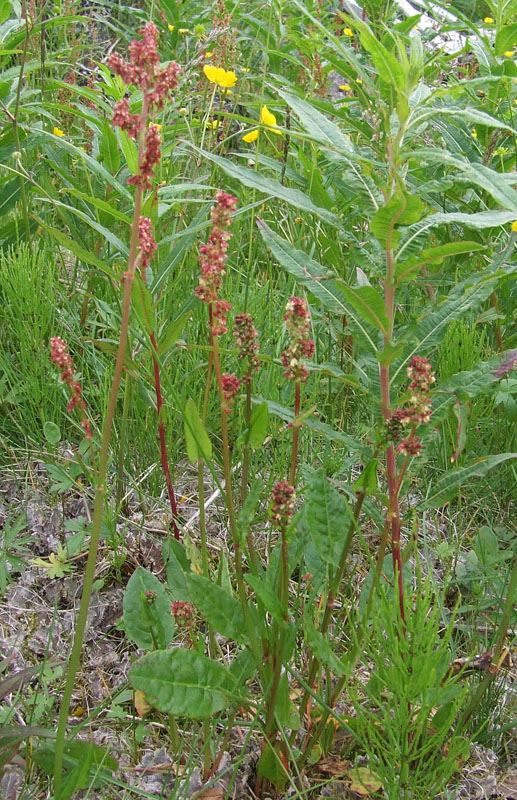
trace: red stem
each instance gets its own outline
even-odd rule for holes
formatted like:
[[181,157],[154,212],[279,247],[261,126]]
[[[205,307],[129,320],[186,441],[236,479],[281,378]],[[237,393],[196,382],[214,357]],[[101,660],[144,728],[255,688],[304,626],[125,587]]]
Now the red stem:
[[161,464],[164,474],[171,507],[174,535],[176,540],[180,540],[180,534],[177,522],[178,513],[176,499],[171,477],[165,435],[165,431],[162,416],[163,399],[161,389],[161,384],[159,364],[156,354],[158,349],[156,338],[154,332],[150,332],[150,338],[153,350],[153,361],[154,379],[156,398],[156,405],[158,420],[158,426],[160,442],[160,452]]

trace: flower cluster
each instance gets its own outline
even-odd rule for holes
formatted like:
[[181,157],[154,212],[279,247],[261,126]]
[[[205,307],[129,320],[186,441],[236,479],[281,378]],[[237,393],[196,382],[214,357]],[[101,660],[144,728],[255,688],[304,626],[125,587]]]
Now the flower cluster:
[[219,291],[225,271],[228,244],[232,234],[228,229],[237,205],[237,199],[231,195],[219,190],[216,195],[216,204],[211,210],[212,229],[206,244],[202,245],[200,249],[200,256],[201,274],[199,278],[199,284],[195,290],[197,297],[203,302],[211,305],[211,332],[213,336],[219,336],[227,332],[226,313],[231,309],[231,304],[224,300],[218,300]]
[[290,346],[281,354],[281,362],[284,367],[284,374],[287,379],[299,382],[305,382],[308,372],[301,364],[301,357],[311,359],[315,351],[314,341],[310,337],[310,319],[306,301],[298,296],[291,296],[286,305],[286,312],[283,316],[291,341]]
[[158,247],[153,234],[153,227],[149,218],[144,217],[140,217],[138,225],[139,235],[139,261],[145,282],[145,272]]
[[[400,442],[397,447],[397,451],[403,455],[418,456],[422,448],[419,438],[414,435],[416,425],[429,422],[431,415],[431,401],[430,396],[431,386],[435,381],[435,377],[428,360],[420,356],[415,356],[411,360],[407,370],[407,375],[410,380],[409,389],[410,395],[408,408],[396,409],[385,423],[385,428],[387,440],[392,443]],[[402,438],[404,427],[411,424],[414,428],[408,437]]]
[[223,68],[210,65],[204,65],[203,70],[206,77],[210,82],[214,83],[220,87],[226,89],[231,88],[237,83],[237,75],[232,71],[225,71]]
[[173,601],[171,604],[171,613],[174,618],[176,625],[180,628],[188,629],[193,628],[195,616],[194,609],[191,603],[183,601]]
[[[128,62],[115,53],[108,58],[108,66],[121,77],[125,84],[138,86],[144,94],[144,108],[151,113],[162,109],[166,100],[178,84],[179,66],[174,62],[161,69],[157,47],[158,29],[151,21],[139,32],[142,37],[141,41],[135,40],[129,45],[130,61]],[[151,124],[146,132],[143,151],[140,160],[138,173],[128,179],[128,183],[139,186],[143,189],[151,188],[151,180],[154,175],[154,169],[160,158],[160,143],[159,126]],[[128,98],[123,98],[114,105],[113,124],[126,132],[131,139],[138,139],[140,130],[145,123],[144,115],[130,114]]]
[[251,383],[251,373],[259,370],[260,361],[257,355],[259,348],[257,340],[258,333],[254,326],[252,316],[246,313],[236,315],[234,323],[234,335],[237,347],[239,348],[238,359],[248,359],[248,370],[242,380],[245,385]]
[[221,377],[221,384],[223,396],[223,401],[221,405],[223,412],[230,413],[236,396],[240,387],[240,382],[236,375],[225,373]]
[[74,375],[75,371],[72,359],[68,352],[66,343],[59,337],[54,337],[50,339],[51,352],[50,359],[59,368],[61,380],[69,387],[71,394],[71,398],[67,406],[68,413],[77,408],[81,413],[81,424],[85,432],[85,438],[92,439],[92,433],[89,421],[85,415],[86,404],[82,396],[82,390],[79,382],[74,379]]
[[[265,105],[261,107],[260,114],[260,122],[266,126],[267,126],[267,130],[277,135],[281,135],[282,132],[278,129],[277,121],[275,116]],[[243,141],[250,143],[254,142],[258,137],[259,133],[259,129],[253,129],[242,137]]]
[[286,480],[276,482],[273,488],[271,496],[272,503],[271,506],[271,517],[274,527],[283,532],[287,529],[290,519],[293,514],[296,496],[294,487],[289,484]]

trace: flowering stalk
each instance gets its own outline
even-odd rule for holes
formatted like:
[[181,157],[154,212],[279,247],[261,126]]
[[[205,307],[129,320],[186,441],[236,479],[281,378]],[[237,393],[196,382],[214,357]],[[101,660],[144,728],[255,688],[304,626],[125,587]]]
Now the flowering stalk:
[[[158,345],[154,331],[149,323],[147,331],[150,339],[152,350],[154,385],[156,397],[156,408],[158,420],[158,427],[160,446],[160,460],[165,479],[172,515],[172,521],[175,539],[179,541],[180,535],[177,521],[178,515],[177,503],[170,472],[162,410],[164,405],[161,387],[160,368],[158,357]],[[146,284],[147,269],[151,259],[155,254],[158,248],[153,233],[151,222],[147,217],[141,217],[139,221],[139,249],[138,264],[140,268],[144,284]],[[156,156],[159,160],[159,132],[153,133],[152,145],[156,149]],[[149,141],[149,131],[157,127],[151,125],[146,135],[146,141]]]
[[[237,357],[241,360],[246,360],[246,369],[242,381],[246,388],[245,422],[248,429],[251,421],[251,386],[253,373],[259,369],[260,362],[257,355],[259,348],[257,339],[258,333],[254,326],[252,317],[246,313],[236,315],[234,323],[234,336],[239,352]],[[248,483],[248,478],[250,451],[249,443],[245,441],[243,451],[240,501],[242,506],[245,499]],[[250,537],[249,544],[253,545]]]
[[54,765],[54,794],[58,796],[62,782],[63,753],[68,714],[76,675],[79,665],[93,582],[105,499],[109,447],[119,388],[123,372],[128,336],[132,289],[136,265],[139,235],[139,226],[144,189],[149,187],[153,171],[146,145],[147,119],[149,112],[161,107],[177,84],[178,64],[172,63],[160,71],[157,44],[158,31],[154,23],[148,23],[141,32],[142,41],[133,40],[129,48],[131,62],[126,62],[115,53],[110,57],[109,66],[122,77],[125,83],[137,85],[143,91],[141,115],[130,115],[126,98],[115,105],[113,123],[120,126],[138,140],[138,156],[139,170],[128,182],[136,186],[127,269],[125,273],[118,347],[113,378],[104,421],[98,467],[88,558],[85,570],[81,600],[58,720]]

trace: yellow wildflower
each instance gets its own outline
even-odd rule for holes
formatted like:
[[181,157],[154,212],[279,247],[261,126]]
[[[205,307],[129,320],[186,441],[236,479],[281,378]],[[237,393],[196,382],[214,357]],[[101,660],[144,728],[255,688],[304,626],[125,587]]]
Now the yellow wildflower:
[[247,143],[251,143],[255,141],[258,137],[259,132],[258,129],[254,129],[242,137],[242,140]]
[[356,78],[355,82],[359,84],[362,84],[363,83],[362,79],[358,78]]
[[175,28],[175,26],[171,24],[168,24],[168,30],[171,32],[173,32]]
[[58,137],[64,137],[65,135],[65,134],[60,128],[56,127],[54,127],[53,130],[53,134]]
[[217,129],[221,121],[217,120],[212,120],[214,121],[209,121],[205,124],[208,129],[215,130]]
[[512,58],[514,55],[514,51],[512,50],[508,50],[504,52],[504,56],[507,58]]
[[260,121],[267,126],[267,130],[268,130],[280,136],[282,131],[276,130],[277,124],[275,115],[271,113],[265,105],[261,107],[260,116]]
[[346,84],[343,84],[338,87],[340,91],[351,91],[351,89],[350,85]]
[[477,139],[478,135],[476,129],[472,129],[471,134],[472,138]]
[[179,28],[178,31],[179,34],[184,35],[189,33],[189,29],[183,28]]
[[237,80],[236,74],[232,71],[226,71],[222,68],[209,65],[204,65],[203,70],[205,75],[209,81],[216,84],[222,88],[230,88],[234,86]]
[[511,227],[512,231],[517,233],[517,220],[513,222]]
[[208,59],[213,57],[213,52],[210,51],[208,52],[209,51],[205,52],[204,57]]
[[251,72],[250,71],[250,68],[245,67],[241,67],[241,71],[247,73]]
[[495,20],[491,17],[488,16],[484,18],[484,22],[487,24],[492,24],[494,21]]
[[351,28],[345,28],[343,31],[344,35],[351,37],[355,34],[354,33]]
[[150,125],[153,124],[155,128],[159,129],[157,130],[160,131],[161,131],[162,127],[162,125],[157,123],[150,123]]
[[294,222],[296,223],[300,223],[302,220],[302,218],[300,217],[295,217]]

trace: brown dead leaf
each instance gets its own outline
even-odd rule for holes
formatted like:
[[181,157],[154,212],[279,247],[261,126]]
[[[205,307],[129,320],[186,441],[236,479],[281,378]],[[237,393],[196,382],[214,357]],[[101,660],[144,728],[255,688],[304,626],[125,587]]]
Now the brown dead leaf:
[[139,716],[144,716],[150,711],[151,707],[147,701],[144,692],[140,690],[135,690],[134,695],[134,700],[135,708]]
[[212,787],[202,792],[201,794],[197,795],[198,800],[224,800],[224,789],[221,787]]
[[359,767],[348,771],[348,776],[351,780],[350,786],[350,790],[362,796],[366,796],[377,791],[382,788],[382,784],[377,775],[365,767]]
[[336,777],[346,774],[350,767],[351,763],[350,761],[342,761],[336,758],[329,757],[319,761],[314,767],[317,772]]

